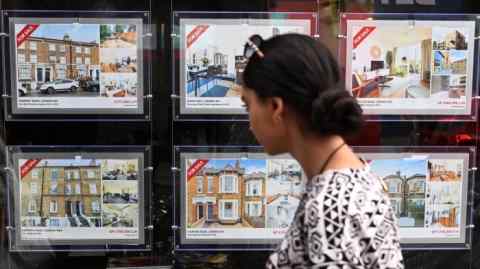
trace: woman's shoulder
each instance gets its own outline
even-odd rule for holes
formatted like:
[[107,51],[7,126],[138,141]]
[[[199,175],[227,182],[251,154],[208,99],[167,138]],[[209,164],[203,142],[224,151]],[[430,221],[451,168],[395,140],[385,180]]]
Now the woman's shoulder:
[[329,194],[336,194],[340,192],[347,192],[352,193],[363,189],[367,189],[374,193],[380,194],[384,193],[385,188],[382,180],[370,171],[370,167],[367,164],[364,168],[358,169],[348,168],[342,169],[328,170],[321,174],[315,176],[306,184],[306,191],[310,196],[312,198],[319,195],[328,193]]
[[[356,265],[360,268],[374,268],[374,263],[378,263],[380,268],[403,268],[398,233],[395,216],[390,204],[388,195],[384,190],[381,180],[367,169],[346,169],[342,170],[333,170],[313,178],[307,192],[309,199],[305,207],[305,230],[310,242],[314,242],[309,252],[309,259],[314,263],[322,263],[325,255],[337,254],[350,253],[351,257],[344,257],[349,261],[338,261]],[[380,253],[390,253],[391,259],[386,261],[379,259]],[[321,249],[317,252],[314,244],[320,241]],[[363,261],[362,257],[369,257]]]
[[[306,190],[308,197],[307,208],[311,206],[319,207],[320,205],[324,208],[335,208],[338,214],[345,215],[357,214],[355,212],[359,207],[364,206],[366,202],[373,201],[377,204],[381,203],[390,206],[388,195],[385,190],[385,186],[382,180],[370,171],[370,167],[366,166],[361,169],[350,169],[330,170],[314,177],[307,183]],[[369,206],[374,206],[370,202]]]

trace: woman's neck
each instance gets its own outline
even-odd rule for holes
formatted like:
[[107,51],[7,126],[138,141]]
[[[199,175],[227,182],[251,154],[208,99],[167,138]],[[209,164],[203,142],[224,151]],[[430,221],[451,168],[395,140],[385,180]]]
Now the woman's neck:
[[359,160],[349,147],[345,146],[341,146],[346,142],[339,136],[335,135],[321,138],[314,136],[304,136],[300,139],[294,139],[290,152],[295,159],[300,163],[304,171],[309,179],[329,169],[355,168],[359,168],[363,167],[363,163]]

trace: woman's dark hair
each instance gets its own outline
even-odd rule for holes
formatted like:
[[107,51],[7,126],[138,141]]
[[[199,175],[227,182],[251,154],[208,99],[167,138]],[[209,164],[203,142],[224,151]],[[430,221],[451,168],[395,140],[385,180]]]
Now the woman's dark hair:
[[[321,135],[334,135],[349,136],[355,134],[362,126],[362,111],[356,100],[345,88],[341,80],[338,64],[328,48],[310,36],[292,33],[275,36],[267,40],[260,42],[259,48],[265,57],[261,57],[256,53],[251,56],[243,74],[243,84],[254,91],[261,100],[270,97],[281,97],[286,104],[297,112],[305,121],[309,129]],[[253,38],[259,38],[258,34]]]

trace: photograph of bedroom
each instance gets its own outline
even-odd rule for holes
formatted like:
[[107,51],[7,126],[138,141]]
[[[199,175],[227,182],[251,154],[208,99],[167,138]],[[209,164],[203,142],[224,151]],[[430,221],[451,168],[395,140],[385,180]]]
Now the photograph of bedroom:
[[[358,98],[430,98],[430,84],[432,60],[432,28],[421,26],[408,26],[401,24],[399,25],[383,25],[370,28],[370,34],[360,42],[354,41],[352,65],[352,94]],[[367,27],[354,27],[353,32],[354,36],[358,36]]]

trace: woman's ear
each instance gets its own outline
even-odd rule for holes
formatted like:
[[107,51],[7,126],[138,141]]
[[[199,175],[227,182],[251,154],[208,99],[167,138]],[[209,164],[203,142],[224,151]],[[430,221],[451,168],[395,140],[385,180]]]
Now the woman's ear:
[[278,97],[273,97],[271,98],[271,102],[272,116],[273,122],[278,123],[284,120],[283,117],[285,110],[285,104],[282,98]]

